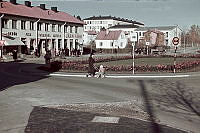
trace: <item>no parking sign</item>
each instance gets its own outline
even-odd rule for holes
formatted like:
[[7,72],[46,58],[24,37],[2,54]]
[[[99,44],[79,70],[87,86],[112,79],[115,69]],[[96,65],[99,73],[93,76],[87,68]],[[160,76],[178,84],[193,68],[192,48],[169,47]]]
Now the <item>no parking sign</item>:
[[178,45],[179,43],[179,38],[178,37],[174,37],[172,41],[172,42],[174,45]]

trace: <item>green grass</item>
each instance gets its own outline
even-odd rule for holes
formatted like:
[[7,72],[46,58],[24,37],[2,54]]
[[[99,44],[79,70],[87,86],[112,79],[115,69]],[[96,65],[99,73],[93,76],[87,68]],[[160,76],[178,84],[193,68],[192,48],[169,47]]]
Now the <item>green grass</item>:
[[[135,65],[148,65],[146,64],[154,66],[160,64],[167,65],[171,65],[169,64],[173,65],[174,59],[175,58],[139,58],[135,59]],[[112,61],[108,62],[96,63],[96,65],[98,65],[102,64],[106,66],[122,65],[132,65],[133,61],[133,59],[130,59],[126,60]],[[196,58],[176,58],[176,62],[178,63],[186,61],[193,61],[198,59]]]

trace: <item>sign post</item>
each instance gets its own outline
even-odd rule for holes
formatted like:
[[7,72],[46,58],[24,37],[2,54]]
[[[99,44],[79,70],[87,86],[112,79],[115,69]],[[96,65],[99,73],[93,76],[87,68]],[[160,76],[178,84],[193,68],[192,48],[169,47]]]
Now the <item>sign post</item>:
[[132,50],[133,62],[133,76],[135,73],[135,65],[134,61],[135,57],[135,42],[133,40],[132,45],[133,49]]
[[1,50],[1,58],[3,58],[3,48],[5,40],[0,40],[0,46],[2,47]]
[[174,43],[175,48],[174,61],[174,70],[173,71],[175,75],[176,72],[176,56],[177,46],[179,43],[179,38],[178,37],[174,37],[172,41],[173,45]]
[[149,48],[150,42],[146,42],[147,50],[147,55],[149,55]]

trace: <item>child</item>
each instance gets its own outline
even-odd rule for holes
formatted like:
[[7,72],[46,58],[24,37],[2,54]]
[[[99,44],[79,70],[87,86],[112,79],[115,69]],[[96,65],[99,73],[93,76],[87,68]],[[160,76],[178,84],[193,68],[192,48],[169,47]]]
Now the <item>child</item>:
[[103,65],[100,65],[100,66],[97,78],[101,78],[99,77],[104,78],[105,76],[105,69]]

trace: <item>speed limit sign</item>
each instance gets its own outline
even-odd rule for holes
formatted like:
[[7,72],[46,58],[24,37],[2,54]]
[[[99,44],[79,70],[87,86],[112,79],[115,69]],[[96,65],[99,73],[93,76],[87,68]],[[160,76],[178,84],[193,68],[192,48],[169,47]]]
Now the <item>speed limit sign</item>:
[[178,45],[179,43],[179,38],[178,37],[174,37],[172,41],[172,42],[174,45]]

